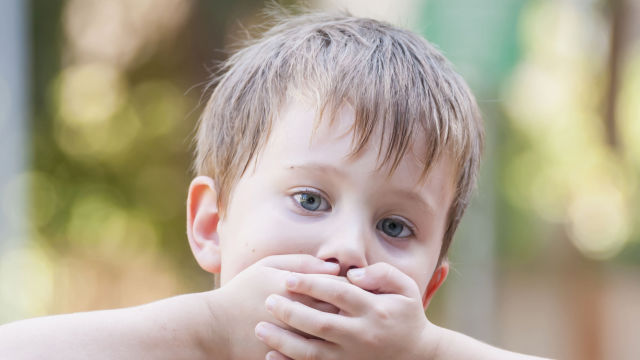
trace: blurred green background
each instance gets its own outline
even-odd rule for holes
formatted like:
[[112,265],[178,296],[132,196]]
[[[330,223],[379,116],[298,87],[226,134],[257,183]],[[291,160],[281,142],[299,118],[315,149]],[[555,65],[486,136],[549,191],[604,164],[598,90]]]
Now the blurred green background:
[[[636,359],[640,351],[640,125],[640,2],[632,0],[463,0],[339,1],[319,0],[306,3],[318,9],[348,8],[354,14],[382,19],[418,31],[439,47],[471,85],[482,109],[488,136],[487,151],[477,194],[454,241],[451,257],[453,272],[427,313],[431,321],[512,350],[553,357],[589,359]],[[193,128],[206,100],[202,92],[213,68],[228,56],[230,46],[244,38],[243,31],[263,21],[264,1],[113,0],[15,1],[1,3],[0,96],[0,323],[32,316],[129,306],[187,292],[203,291],[212,288],[212,276],[199,269],[191,255],[185,235],[185,200],[191,173]]]

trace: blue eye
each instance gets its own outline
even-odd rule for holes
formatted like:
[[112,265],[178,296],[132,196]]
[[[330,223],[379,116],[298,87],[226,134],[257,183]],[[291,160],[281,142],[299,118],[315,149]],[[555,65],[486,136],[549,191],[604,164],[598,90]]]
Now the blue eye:
[[389,236],[402,238],[410,236],[413,232],[407,225],[400,221],[392,218],[386,218],[379,221],[376,226],[377,229],[380,230]]
[[321,195],[309,192],[302,192],[293,195],[294,199],[306,210],[311,211],[323,211],[328,210],[328,205],[325,199]]

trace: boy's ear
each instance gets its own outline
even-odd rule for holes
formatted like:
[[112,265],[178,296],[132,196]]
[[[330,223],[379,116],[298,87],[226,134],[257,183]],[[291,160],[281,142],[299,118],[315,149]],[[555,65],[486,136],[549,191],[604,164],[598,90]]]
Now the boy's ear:
[[196,260],[201,267],[206,271],[212,273],[219,273],[221,265],[219,237],[218,233],[219,217],[219,212],[217,204],[218,195],[216,189],[214,181],[210,177],[204,176],[198,176],[192,180],[188,191],[187,208],[187,234],[190,246]]
[[447,260],[443,260],[436,270],[434,272],[431,279],[428,284],[424,295],[423,296],[423,308],[426,310],[432,298],[440,287],[445,281],[449,271],[449,264]]

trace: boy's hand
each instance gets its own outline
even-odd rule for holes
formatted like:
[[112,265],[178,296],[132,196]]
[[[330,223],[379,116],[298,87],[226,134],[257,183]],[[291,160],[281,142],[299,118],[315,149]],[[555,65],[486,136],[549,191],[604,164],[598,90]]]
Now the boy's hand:
[[256,336],[274,350],[269,353],[266,359],[405,359],[430,358],[435,353],[442,334],[437,326],[430,323],[425,316],[417,284],[408,276],[389,264],[377,263],[366,268],[348,271],[347,275],[352,284],[337,281],[328,277],[309,274],[291,274],[286,278],[287,289],[291,292],[308,296],[332,304],[341,310],[338,314],[324,312],[275,294],[266,299],[266,307],[277,319],[294,328],[320,339],[310,339],[268,322],[261,322],[255,327]]
[[300,293],[293,293],[287,292],[285,284],[287,278],[292,272],[304,274],[315,274],[319,276],[336,275],[339,271],[339,266],[334,263],[324,261],[310,255],[293,254],[269,256],[248,267],[219,289],[203,294],[213,318],[210,322],[212,326],[209,334],[204,336],[204,343],[208,337],[221,339],[217,344],[210,343],[208,353],[216,355],[216,359],[226,358],[233,359],[250,359],[263,358],[270,349],[255,338],[253,332],[257,323],[261,321],[267,321],[275,323],[284,328],[294,330],[279,322],[264,307],[264,301],[271,294],[279,294],[322,313],[336,313],[340,310],[332,305]]

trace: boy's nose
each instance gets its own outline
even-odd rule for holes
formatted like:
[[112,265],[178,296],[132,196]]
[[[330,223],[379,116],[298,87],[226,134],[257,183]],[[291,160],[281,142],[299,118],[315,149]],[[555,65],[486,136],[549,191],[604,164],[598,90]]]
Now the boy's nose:
[[348,230],[340,232],[334,232],[330,238],[325,240],[318,251],[317,257],[327,261],[338,263],[340,266],[340,276],[345,276],[348,269],[365,267],[368,265],[367,256],[367,247],[368,237],[372,236],[359,226],[352,226],[350,227],[340,227]]

